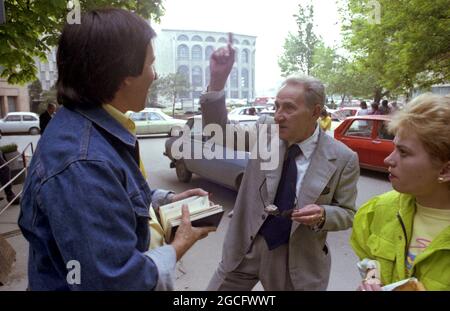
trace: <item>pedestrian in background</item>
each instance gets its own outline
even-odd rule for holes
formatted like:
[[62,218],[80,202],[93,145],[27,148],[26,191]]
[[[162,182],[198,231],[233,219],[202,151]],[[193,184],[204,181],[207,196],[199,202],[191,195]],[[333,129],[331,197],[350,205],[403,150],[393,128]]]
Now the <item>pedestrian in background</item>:
[[39,116],[39,120],[40,130],[41,135],[43,135],[44,132],[49,122],[50,122],[54,115],[56,110],[56,105],[52,103],[49,103],[46,110]]

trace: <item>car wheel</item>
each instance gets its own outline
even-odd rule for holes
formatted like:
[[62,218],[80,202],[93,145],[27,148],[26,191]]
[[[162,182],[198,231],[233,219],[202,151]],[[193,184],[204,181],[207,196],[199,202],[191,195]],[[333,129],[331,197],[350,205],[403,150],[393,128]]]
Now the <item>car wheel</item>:
[[40,131],[39,130],[39,129],[34,127],[30,129],[29,132],[31,135],[38,135]]
[[182,182],[187,183],[191,180],[192,176],[192,172],[189,171],[186,166],[183,160],[178,160],[175,165],[176,172],[178,180]]

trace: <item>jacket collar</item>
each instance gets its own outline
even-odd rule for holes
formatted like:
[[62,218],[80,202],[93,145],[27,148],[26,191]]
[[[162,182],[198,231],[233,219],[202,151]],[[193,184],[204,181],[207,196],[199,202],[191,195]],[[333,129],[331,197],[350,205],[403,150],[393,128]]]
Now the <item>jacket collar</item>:
[[134,147],[136,143],[136,136],[132,134],[116,120],[105,110],[100,106],[94,108],[88,109],[80,109],[78,108],[74,110],[79,113],[86,118],[99,127],[103,129],[111,135],[130,147]]

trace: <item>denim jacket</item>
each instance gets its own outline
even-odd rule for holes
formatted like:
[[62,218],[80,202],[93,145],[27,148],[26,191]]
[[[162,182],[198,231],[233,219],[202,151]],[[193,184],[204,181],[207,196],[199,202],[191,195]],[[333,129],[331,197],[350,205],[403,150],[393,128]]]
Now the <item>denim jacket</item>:
[[151,190],[141,173],[135,157],[136,137],[130,133],[103,109],[99,107],[88,110],[78,110],[60,109],[48,126],[37,147],[32,159],[23,191],[19,224],[24,236],[30,242],[28,267],[29,285],[30,290],[138,290],[171,289],[175,264],[175,250],[169,245],[148,252],[150,233],[148,224],[150,202],[157,206],[166,202],[170,192],[161,190]]

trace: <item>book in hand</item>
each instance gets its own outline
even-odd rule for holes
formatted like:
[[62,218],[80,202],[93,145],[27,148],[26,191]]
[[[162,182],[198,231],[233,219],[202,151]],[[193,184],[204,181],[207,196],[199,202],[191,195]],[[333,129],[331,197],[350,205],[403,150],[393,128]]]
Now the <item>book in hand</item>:
[[176,231],[181,222],[182,205],[186,204],[189,208],[191,225],[194,227],[218,227],[219,224],[224,212],[222,206],[215,204],[209,200],[208,196],[195,196],[175,202],[165,205],[159,207],[160,222],[165,234],[165,239],[168,244],[173,240]]

